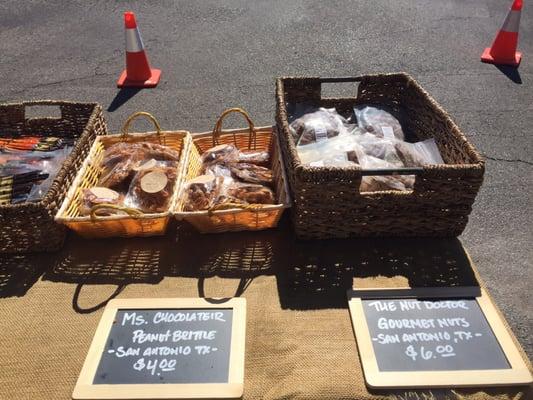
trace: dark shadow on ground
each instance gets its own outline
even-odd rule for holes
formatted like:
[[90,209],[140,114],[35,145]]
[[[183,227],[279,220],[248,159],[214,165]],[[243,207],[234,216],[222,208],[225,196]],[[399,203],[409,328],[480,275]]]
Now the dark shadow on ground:
[[53,266],[56,260],[56,254],[50,253],[32,253],[28,254],[0,254],[0,298],[11,297],[15,296],[18,297],[24,296],[27,292],[39,279],[43,273]]
[[119,90],[119,91],[106,110],[109,112],[114,112],[137,94],[143,88],[123,88]]
[[505,75],[512,81],[517,84],[522,84],[522,80],[519,72],[518,67],[515,67],[503,65],[495,65],[495,67],[499,70]]
[[283,308],[298,309],[337,308],[347,308],[346,291],[354,286],[362,288],[373,287],[418,287],[477,286],[478,284],[470,262],[459,240],[455,238],[362,238],[358,239],[327,240],[323,241],[295,241],[292,247],[290,264],[277,274],[280,301]]
[[157,284],[165,277],[185,277],[198,279],[198,293],[200,297],[206,296],[204,285],[206,279],[214,276],[238,280],[234,296],[242,296],[257,276],[276,276],[279,297],[282,309],[300,309],[347,308],[346,291],[356,285],[374,281],[381,285],[391,279],[408,287],[455,286],[478,286],[468,257],[458,239],[376,238],[303,241],[296,239],[292,233],[288,218],[283,218],[278,229],[255,232],[240,232],[221,234],[198,234],[189,225],[171,222],[168,235],[148,238],[122,238],[87,240],[72,234],[63,250],[58,253],[56,263],[44,273],[43,279],[80,285],[116,284],[117,290],[99,305],[82,310],[78,305],[81,286],[74,296],[73,307],[78,312],[91,312],[104,306],[110,298],[117,296],[126,285],[137,283]]
[[43,278],[51,281],[81,284],[101,284],[124,285],[135,283],[151,283],[155,284],[161,281],[165,275],[160,262],[163,243],[159,237],[143,238],[121,238],[87,239],[72,234],[69,240],[58,254],[56,263],[46,273]]
[[[43,279],[56,282],[72,283],[77,285],[73,295],[72,306],[77,313],[85,314],[94,312],[104,307],[111,300],[119,295],[129,283],[144,283],[157,284],[163,279],[165,274],[161,265],[161,247],[165,242],[158,237],[146,238],[125,238],[85,239],[73,234],[58,255],[55,264],[44,273]],[[96,285],[115,285],[116,289],[108,296],[104,298],[97,304],[87,307],[82,307],[83,290],[89,290]]]

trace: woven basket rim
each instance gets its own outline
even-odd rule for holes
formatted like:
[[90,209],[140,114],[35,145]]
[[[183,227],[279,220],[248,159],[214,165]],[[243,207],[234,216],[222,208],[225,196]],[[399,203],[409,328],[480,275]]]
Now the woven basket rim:
[[325,81],[324,83],[332,83],[327,81],[356,80],[354,79],[361,80],[366,78],[389,77],[401,77],[406,79],[410,79],[416,82],[412,76],[408,73],[404,71],[392,71],[394,72],[380,73],[372,73],[360,75],[353,76],[337,77],[333,78],[329,77],[325,77],[314,75],[288,75],[277,77],[275,81],[297,80],[304,81],[308,80]]
[[[236,208],[212,211],[205,210],[201,211],[192,211],[188,212],[184,211],[173,211],[172,213],[178,220],[188,216],[210,216],[215,215],[233,214],[247,211],[252,212],[264,212],[290,208],[291,206],[291,201],[290,192],[288,184],[288,178],[286,172],[286,168],[281,157],[281,150],[277,138],[277,127],[274,125],[267,125],[265,126],[254,126],[254,130],[271,134],[280,154],[282,178],[284,184],[284,188],[286,201],[283,203],[269,205],[265,205],[256,210]],[[233,129],[225,129],[221,131],[221,136],[237,134],[249,134],[249,128],[235,128]],[[203,138],[212,136],[213,131],[204,131],[206,132],[195,133],[191,133],[192,139],[192,145],[196,146],[195,139]],[[180,199],[187,184],[187,181],[184,181],[177,198]]]
[[0,108],[6,106],[16,106],[37,105],[87,105],[100,106],[100,104],[96,102],[89,102],[77,101],[65,100],[43,99],[34,99],[26,101],[18,101],[4,102],[0,103]]

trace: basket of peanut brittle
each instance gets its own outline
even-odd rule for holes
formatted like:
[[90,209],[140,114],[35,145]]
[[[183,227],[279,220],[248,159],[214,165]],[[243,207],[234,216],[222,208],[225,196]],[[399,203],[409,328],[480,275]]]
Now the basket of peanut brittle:
[[[209,233],[250,230],[261,230],[276,227],[284,210],[291,205],[279,146],[275,130],[272,126],[255,127],[249,115],[241,108],[232,108],[223,112],[217,121],[212,132],[193,134],[193,142],[190,151],[185,181],[174,210],[174,216],[179,219],[184,219],[202,233]],[[222,124],[227,115],[239,112],[245,119],[249,128],[242,129],[222,130]]]
[[[170,217],[170,212],[177,198],[178,190],[183,180],[191,139],[190,133],[186,131],[162,131],[157,121],[150,113],[138,112],[129,117],[122,128],[122,133],[100,137],[94,143],[88,156],[73,183],[56,217],[56,221],[64,224],[84,237],[125,237],[162,235],[165,231]],[[156,132],[138,133],[132,134],[127,132],[133,120],[140,116],[148,118],[155,126]]]

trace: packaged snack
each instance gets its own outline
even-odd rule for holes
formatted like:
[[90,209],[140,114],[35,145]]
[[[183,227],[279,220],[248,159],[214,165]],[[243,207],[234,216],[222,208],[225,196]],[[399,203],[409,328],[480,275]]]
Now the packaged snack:
[[228,165],[233,176],[245,182],[252,183],[267,185],[271,185],[273,181],[273,175],[270,169],[253,164],[245,163],[236,163]]
[[197,211],[208,210],[213,204],[219,184],[217,182],[217,178],[213,175],[201,175],[189,181],[185,190],[185,200],[184,211]]
[[1,200],[3,204],[18,203],[25,201],[39,201],[46,195],[57,174],[63,163],[70,153],[73,147],[66,146],[61,149],[50,151],[19,151],[0,154],[0,178]]
[[[375,175],[371,176],[363,176],[361,182],[360,191],[364,192],[391,190],[405,191],[413,188],[415,177],[412,175]],[[361,167],[364,169],[394,169],[396,166],[388,162],[378,158],[367,155],[361,159]]]
[[236,182],[228,187],[228,194],[231,196],[244,201],[250,204],[274,204],[274,194],[272,190],[262,185],[249,184]]
[[316,112],[307,113],[291,122],[290,127],[293,137],[298,146],[303,146],[311,143],[324,141],[347,132],[347,123],[345,119],[337,113],[334,108],[329,109],[323,108],[319,108]]
[[117,164],[131,157],[133,153],[131,148],[131,144],[126,142],[120,142],[111,146],[104,151],[103,158],[100,165],[107,169],[111,169]]
[[395,146],[396,140],[390,140],[379,137],[370,133],[364,133],[356,136],[357,143],[360,144],[365,154],[385,161],[391,165],[390,168],[397,167],[403,167],[403,163],[398,154]]
[[14,152],[25,151],[42,151],[47,152],[60,149],[66,145],[63,139],[55,137],[23,137],[21,138],[0,138],[0,151]]
[[100,184],[109,187],[116,187],[121,184],[129,185],[129,179],[131,179],[135,167],[143,164],[146,160],[165,161],[178,161],[180,154],[175,150],[165,146],[153,143],[145,142],[132,143],[124,142],[120,142],[111,146],[105,150],[103,159],[100,165],[104,167],[104,171],[101,178]]
[[245,150],[240,150],[239,155],[238,162],[243,163],[247,163],[254,164],[262,166],[268,166],[270,161],[270,156],[267,151]]
[[297,146],[298,154],[302,163],[317,167],[329,166],[342,167],[348,167],[353,165],[358,162],[359,157],[363,154],[363,150],[357,141],[357,135],[346,133],[325,141],[313,143],[305,146]]
[[156,143],[144,142],[131,143],[127,142],[119,142],[111,146],[105,150],[103,158],[100,164],[104,168],[98,185],[118,189],[122,186],[129,187],[131,180],[136,173],[142,169],[147,169],[156,162],[177,162],[180,156],[179,152],[171,148]]
[[222,144],[209,149],[203,153],[201,157],[202,163],[206,166],[213,164],[237,162],[239,158],[239,153],[238,149],[234,146],[230,144]]
[[274,204],[275,200],[273,191],[267,187],[262,185],[238,182],[234,182],[228,185],[223,185],[220,191],[217,195],[213,205],[217,206],[219,207],[227,204],[230,209],[232,205],[239,204],[245,205],[248,204]]
[[232,177],[232,173],[229,166],[228,166],[224,164],[212,164],[205,166],[203,169],[203,174],[207,175],[220,176],[230,178]]
[[179,161],[180,156],[179,152],[169,147],[155,143],[145,142],[140,142],[136,143],[131,144],[139,154],[141,159],[148,159],[152,158],[158,161]]
[[354,113],[359,127],[381,138],[392,140],[392,139],[405,140],[405,137],[400,122],[390,113],[382,109],[372,106],[359,105],[354,107]]
[[[79,208],[80,215],[90,215],[92,207],[96,205],[102,204],[106,204],[121,205],[124,199],[124,195],[105,187],[93,187],[89,188],[83,189],[82,193],[81,204]],[[116,213],[111,209],[104,214],[100,213],[100,215],[111,215]]]
[[129,207],[136,208],[146,213],[158,213],[166,211],[168,208],[170,199],[173,193],[174,187],[177,177],[177,171],[174,163],[168,163],[160,162],[154,167],[140,170],[135,175],[131,183],[125,199],[125,205]]
[[112,167],[113,165],[126,159],[134,159],[138,160],[147,159],[154,159],[160,161],[178,161],[180,156],[179,152],[166,146],[154,143],[146,142],[138,142],[134,143],[124,142],[119,142],[111,146],[105,150],[103,159],[101,165],[108,167]]
[[41,169],[44,174],[48,175],[45,180],[35,183],[32,187],[28,195],[27,201],[33,202],[41,200],[47,193],[56,177],[57,174],[62,165],[72,150],[72,147],[66,146],[64,148],[50,152],[44,153],[52,156],[43,159],[39,164]]
[[430,164],[444,164],[444,163],[435,141],[432,137],[431,139],[415,143],[401,142],[399,141],[394,144],[398,155],[405,167],[413,167],[422,166]]
[[112,168],[108,170],[104,170],[100,178],[99,182],[99,186],[102,186],[110,188],[117,188],[122,185],[128,186],[135,172],[134,168],[138,163],[139,161],[133,158],[126,158],[121,161],[115,164]]

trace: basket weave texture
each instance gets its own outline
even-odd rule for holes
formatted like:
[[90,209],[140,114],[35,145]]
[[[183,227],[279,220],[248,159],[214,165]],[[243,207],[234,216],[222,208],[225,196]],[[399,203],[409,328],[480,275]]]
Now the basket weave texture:
[[[483,180],[484,170],[484,161],[450,117],[414,79],[405,73],[396,73],[344,78],[291,77],[278,78],[276,84],[276,120],[278,125],[281,145],[293,201],[292,216],[295,233],[302,238],[327,238],[357,236],[459,236],[465,228],[472,205]],[[400,120],[410,142],[434,137],[445,164],[424,166],[415,179],[414,189],[408,192],[390,191],[360,193],[359,189],[362,176],[367,174],[357,166],[346,168],[324,167],[312,167],[302,164],[297,153],[296,145],[289,131],[287,103],[309,102],[316,106],[335,107],[340,114],[349,117],[355,104],[368,104],[386,106]],[[352,98],[321,98],[321,83],[358,82],[357,96]]]
[[[184,171],[191,142],[191,134],[187,131],[161,131],[160,127],[154,117],[147,113],[140,112],[132,115],[126,122],[122,134],[115,134],[97,138],[66,197],[64,202],[56,217],[57,221],[67,226],[82,236],[87,238],[152,236],[164,234],[180,187],[184,178]],[[92,208],[90,216],[80,215],[80,201],[83,189],[97,186],[103,171],[101,164],[106,149],[120,141],[135,142],[146,142],[162,144],[181,153],[177,168],[177,176],[172,197],[169,202],[168,210],[161,213],[143,213],[135,209],[110,205],[99,205]],[[157,131],[144,133],[128,133],[129,124],[139,116],[144,116],[154,123]],[[98,214],[98,209],[110,209],[110,207],[124,212],[120,215],[102,216]]]
[[[0,104],[0,137],[14,137],[35,136],[46,137],[53,136],[76,141],[72,151],[63,163],[46,195],[39,202],[0,206],[0,253],[20,253],[58,250],[63,244],[65,233],[64,227],[55,223],[54,218],[70,186],[97,136],[107,134],[107,128],[101,106],[95,103],[79,103],[50,100],[41,100],[16,103]],[[59,108],[61,117],[30,118],[26,117],[26,110],[33,106]]]
[[[242,208],[237,208],[189,212],[184,211],[186,197],[184,190],[177,202],[174,214],[178,220],[185,219],[201,233],[213,233],[250,230],[261,230],[276,227],[285,209],[290,207],[286,178],[277,137],[272,126],[255,127],[248,114],[243,109],[233,108],[225,111],[218,120],[213,131],[193,134],[193,144],[190,149],[186,181],[201,175],[202,165],[201,156],[204,152],[218,144],[233,144],[240,150],[251,150],[266,151],[270,152],[271,168],[273,172],[274,190],[277,197],[277,204],[269,205],[252,205]],[[237,112],[244,116],[250,127],[243,129],[222,130],[222,122],[227,115]],[[185,183],[183,189],[187,188]]]

